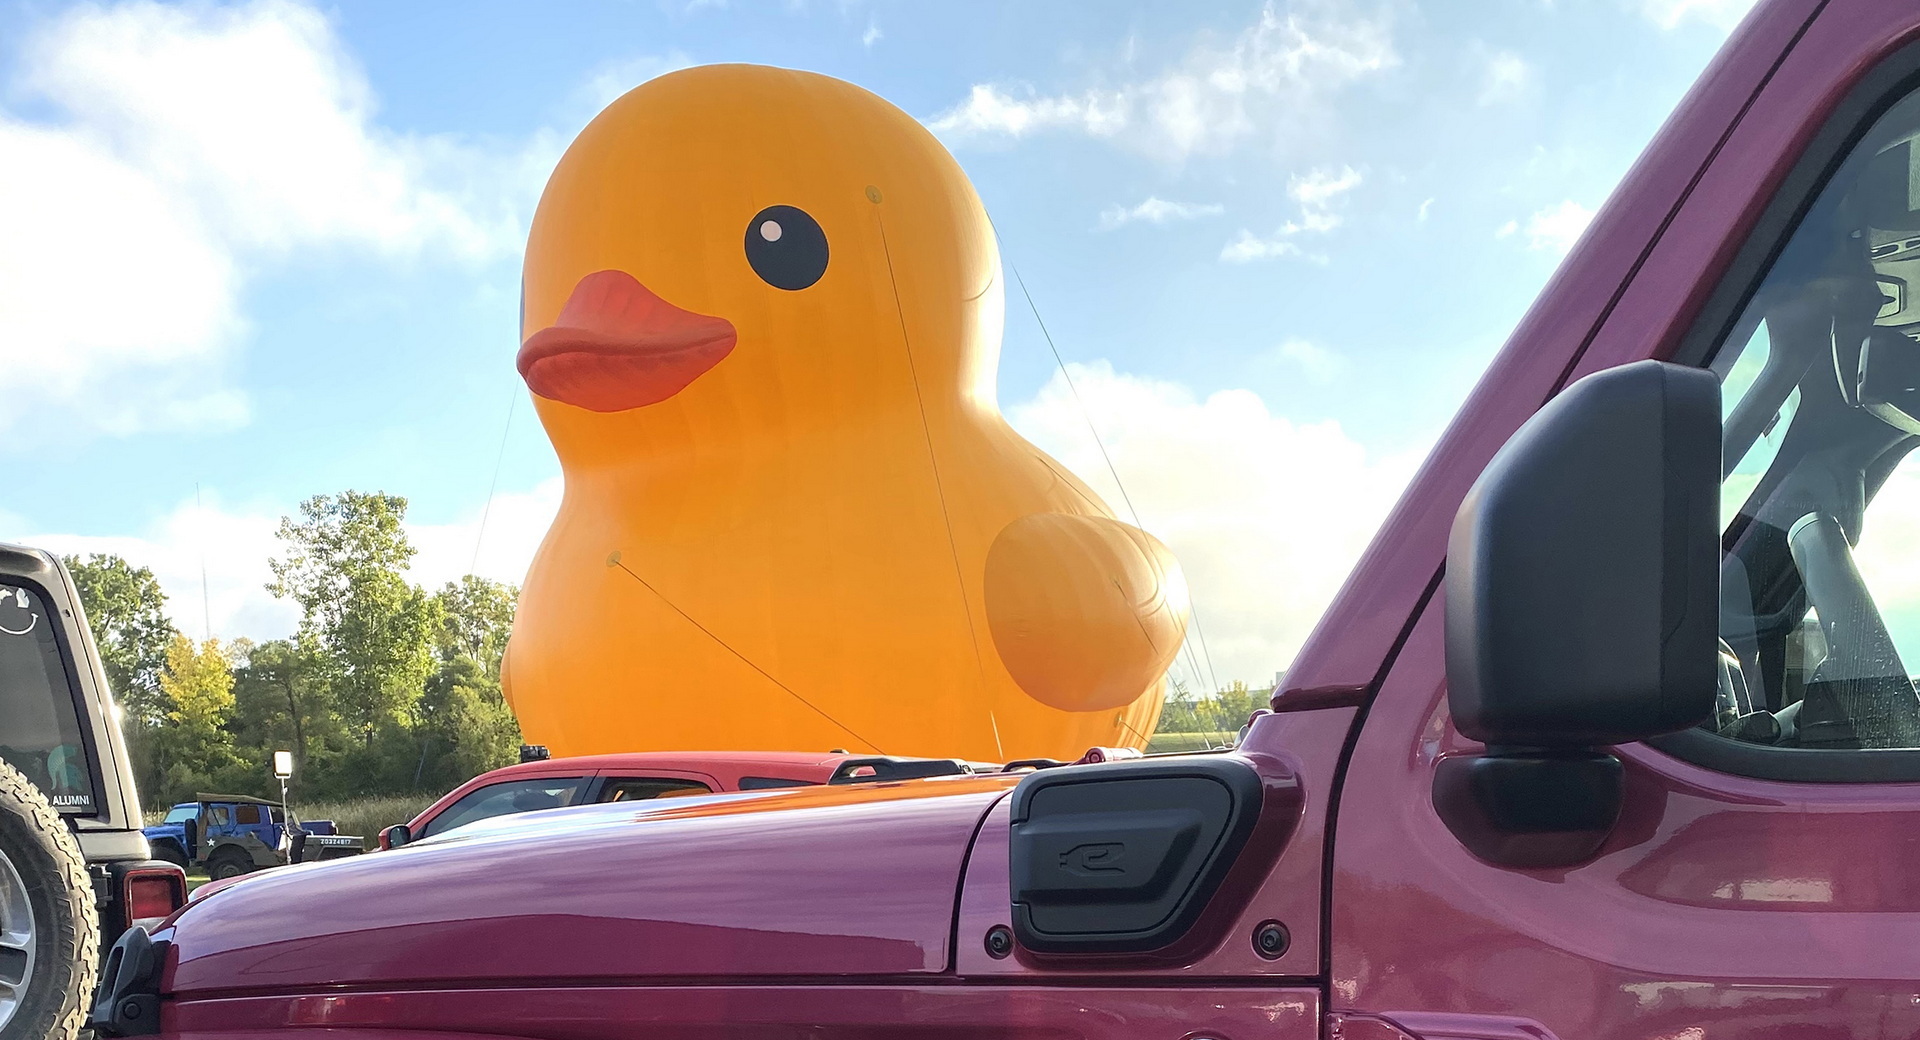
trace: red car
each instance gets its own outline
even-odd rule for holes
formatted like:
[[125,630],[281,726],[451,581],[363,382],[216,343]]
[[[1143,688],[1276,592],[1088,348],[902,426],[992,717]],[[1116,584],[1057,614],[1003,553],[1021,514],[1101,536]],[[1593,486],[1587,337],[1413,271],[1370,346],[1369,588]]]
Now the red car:
[[841,781],[959,773],[965,766],[945,760],[898,759],[843,753],[725,751],[721,752],[651,752],[586,756],[525,762],[483,773],[440,798],[407,823],[384,828],[379,834],[380,849],[394,848],[474,822],[508,814],[570,806],[821,785]]
[[[250,876],[119,942],[94,1018],[108,1032],[254,1040],[676,1037],[1480,1040],[1915,1037],[1920,1026],[1920,700],[1904,657],[1920,662],[1920,472],[1920,167],[1920,7],[1909,0],[1762,0],[1622,182],[1487,372],[1287,672],[1285,684],[1232,751],[974,776],[578,808],[439,837],[389,853]],[[1337,521],[1340,504],[1303,486],[1300,501]],[[1403,271],[1447,256],[1406,253]]]

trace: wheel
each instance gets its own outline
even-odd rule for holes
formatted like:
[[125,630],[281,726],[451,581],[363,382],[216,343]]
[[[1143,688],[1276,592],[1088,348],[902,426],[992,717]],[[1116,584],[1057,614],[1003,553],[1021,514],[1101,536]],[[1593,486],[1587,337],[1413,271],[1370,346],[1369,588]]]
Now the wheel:
[[98,969],[99,926],[83,858],[71,834],[39,790],[14,768],[0,762],[0,1040],[69,1040],[79,1035]]
[[169,842],[151,845],[151,855],[155,859],[170,863],[185,870],[189,865],[187,858],[179,847]]
[[246,874],[254,869],[254,865],[250,857],[238,849],[228,847],[217,850],[207,861],[206,867],[209,878],[213,880],[221,880]]

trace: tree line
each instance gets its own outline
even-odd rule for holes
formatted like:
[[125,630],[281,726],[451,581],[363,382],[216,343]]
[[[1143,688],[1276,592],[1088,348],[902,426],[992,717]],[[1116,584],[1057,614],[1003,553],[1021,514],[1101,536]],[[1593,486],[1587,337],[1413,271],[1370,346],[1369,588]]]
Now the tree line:
[[470,575],[430,592],[404,579],[414,552],[402,527],[408,503],[404,497],[348,491],[310,498],[280,524],[268,592],[299,607],[301,621],[292,637],[256,643],[246,639],[196,641],[176,629],[166,616],[167,595],[151,571],[112,554],[66,558],[118,704],[139,790],[148,809],[157,809],[206,791],[278,796],[271,752],[288,749],[294,755],[297,802],[443,790],[516,759],[520,730],[501,693],[500,666],[517,599],[517,587]]
[[1251,688],[1243,681],[1233,680],[1224,688],[1211,695],[1193,693],[1182,681],[1170,679],[1156,733],[1237,732],[1257,709],[1268,707],[1275,687]]

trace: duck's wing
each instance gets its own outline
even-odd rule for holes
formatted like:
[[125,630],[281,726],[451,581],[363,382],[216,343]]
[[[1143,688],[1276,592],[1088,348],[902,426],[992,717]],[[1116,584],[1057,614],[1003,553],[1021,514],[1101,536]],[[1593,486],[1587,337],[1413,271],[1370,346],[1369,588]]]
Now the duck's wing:
[[984,590],[988,626],[1001,660],[1022,690],[1042,703],[1068,712],[1118,708],[1136,700],[1163,677],[1183,642],[1189,611],[1184,577],[1167,546],[1141,529],[1106,517],[1049,512],[1021,516],[1001,530],[986,555]]

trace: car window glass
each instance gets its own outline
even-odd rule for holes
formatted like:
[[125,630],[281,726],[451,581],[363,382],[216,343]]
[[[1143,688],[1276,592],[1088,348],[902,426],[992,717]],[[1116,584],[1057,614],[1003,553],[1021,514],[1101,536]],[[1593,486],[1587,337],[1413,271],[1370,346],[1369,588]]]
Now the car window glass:
[[87,764],[75,696],[47,608],[36,591],[24,587],[0,584],[0,758],[20,771],[62,812],[93,812],[95,797]]
[[1920,435],[1920,207],[1920,93],[1903,98],[1871,127],[1806,211],[1710,366],[1722,379],[1726,469],[1721,498],[1723,537],[1720,699],[1709,729],[1734,740],[1803,750],[1920,748],[1920,707],[1910,665],[1920,662],[1920,464],[1906,462]]
[[817,781],[812,781],[773,777],[747,776],[740,779],[739,786],[740,790],[746,791],[811,786],[817,785]]
[[423,834],[438,834],[468,823],[503,815],[571,805],[585,777],[572,776],[532,778],[507,781],[479,788],[467,794],[427,823]]
[[178,823],[193,819],[198,815],[197,806],[180,806],[170,810],[164,818],[165,823]]
[[609,779],[603,787],[599,798],[600,802],[634,801],[712,793],[712,788],[700,782],[677,778],[639,777]]
[[261,815],[259,806],[254,805],[240,805],[235,807],[236,821],[238,825],[257,825],[261,823]]

